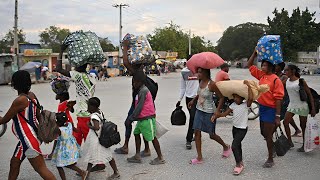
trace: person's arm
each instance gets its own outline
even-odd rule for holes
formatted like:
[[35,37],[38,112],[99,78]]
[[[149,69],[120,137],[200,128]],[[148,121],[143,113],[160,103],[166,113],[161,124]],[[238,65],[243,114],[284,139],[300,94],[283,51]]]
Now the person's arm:
[[134,110],[132,114],[129,119],[131,120],[129,121],[133,121],[137,119],[143,108],[146,98],[147,94],[150,91],[146,88],[143,88],[139,91],[138,96],[138,101],[137,105]]
[[130,71],[133,75],[134,71],[134,70],[131,64],[128,59],[128,47],[130,42],[127,40],[126,40],[122,42],[123,48],[123,62],[124,66],[128,69],[126,70]]
[[61,48],[59,55],[59,59],[57,60],[57,64],[56,68],[55,72],[56,71],[64,75],[64,76],[71,77],[70,72],[66,70],[65,71],[62,67],[62,60],[63,52],[66,50],[67,46],[63,44],[62,43]]
[[99,120],[93,119],[92,118],[93,126],[90,122],[89,120],[88,125],[89,129],[91,129],[95,131],[98,131],[100,128],[99,124]]
[[284,88],[281,80],[280,79],[276,79],[275,82],[275,86],[273,91],[273,95],[275,99],[276,107],[276,115],[275,122],[277,127],[280,126],[280,120],[281,110],[282,102],[284,95]]
[[1,117],[0,115],[0,124],[4,124],[7,123],[15,116],[20,112],[24,110],[28,105],[28,102],[27,97],[21,96],[14,100],[11,106],[7,112],[4,117]]
[[185,94],[186,90],[186,82],[183,77],[184,76],[181,76],[181,80],[180,93],[179,101],[177,102],[176,107],[180,106],[180,104]]
[[248,87],[248,94],[247,107],[251,107],[251,106],[253,102],[253,92],[249,83],[246,79],[244,82],[244,85],[245,83]]
[[233,110],[230,108],[227,109],[227,110],[222,113],[219,113],[219,112],[214,115],[211,119],[212,123],[213,122],[217,119],[221,117],[225,117],[230,114]]
[[216,85],[215,82],[212,81],[210,84],[209,88],[211,92],[215,92],[217,96],[219,99],[219,103],[215,113],[219,113],[221,110],[223,106],[224,102],[224,97],[221,92]]
[[256,48],[253,53],[249,59],[248,62],[247,67],[248,65],[248,69],[249,68],[254,65],[254,60],[256,59],[257,55]]
[[304,89],[306,92],[308,96],[309,100],[311,104],[311,115],[313,118],[316,114],[314,102],[314,99],[309,87],[308,86],[305,80],[303,80],[303,83]]
[[188,109],[191,109],[194,104],[198,101],[199,95],[196,96],[196,97],[191,100],[188,104]]

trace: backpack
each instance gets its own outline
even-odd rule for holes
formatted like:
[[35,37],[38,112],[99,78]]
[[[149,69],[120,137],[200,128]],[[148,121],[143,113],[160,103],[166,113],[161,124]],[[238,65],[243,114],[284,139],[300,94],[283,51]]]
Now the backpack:
[[[310,90],[314,100],[315,111],[317,115],[319,113],[320,105],[320,97],[318,93],[312,88],[309,87]],[[307,97],[305,97],[309,107],[310,112],[311,114],[311,105],[308,95],[304,90],[303,87],[303,80],[305,79],[301,78],[299,80],[299,84],[301,91],[304,91],[305,95]],[[299,92],[300,94],[300,89]],[[301,94],[300,97],[301,99]]]
[[36,98],[37,102],[36,104],[30,97],[26,96],[40,111],[40,119],[38,119],[39,122],[37,136],[40,141],[45,143],[49,143],[55,140],[59,135],[59,128],[56,123],[56,113],[47,110],[43,110],[43,107],[40,105],[38,100]]
[[149,77],[147,75],[146,80],[146,84],[145,84],[146,86],[149,90],[152,96],[154,102],[155,100],[157,95],[158,89],[158,83],[157,83]]
[[102,124],[100,136],[94,131],[97,136],[99,139],[99,143],[106,148],[108,148],[112,146],[120,143],[121,142],[120,133],[118,132],[117,125],[110,121],[107,121],[104,116],[103,111],[102,114],[102,119],[99,115],[99,117],[103,122],[103,126]]

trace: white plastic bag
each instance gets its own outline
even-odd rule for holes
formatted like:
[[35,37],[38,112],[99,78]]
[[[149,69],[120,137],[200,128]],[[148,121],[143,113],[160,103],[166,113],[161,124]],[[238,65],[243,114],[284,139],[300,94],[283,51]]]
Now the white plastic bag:
[[161,124],[160,122],[156,121],[156,136],[158,140],[161,136],[162,136],[169,131],[166,127]]
[[319,147],[319,125],[317,120],[313,117],[310,117],[309,115],[308,120],[306,126],[305,135],[304,148],[305,152],[309,152]]

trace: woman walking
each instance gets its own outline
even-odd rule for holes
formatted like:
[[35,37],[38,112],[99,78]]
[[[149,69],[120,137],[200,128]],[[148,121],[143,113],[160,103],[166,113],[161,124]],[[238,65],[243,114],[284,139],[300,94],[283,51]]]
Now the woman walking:
[[43,179],[50,180],[54,180],[56,179],[52,173],[47,167],[44,160],[40,147],[41,142],[37,137],[38,120],[40,116],[40,112],[36,105],[38,102],[36,95],[30,91],[31,87],[31,81],[30,74],[26,71],[20,71],[13,73],[11,85],[18,92],[18,96],[13,102],[10,108],[4,117],[0,117],[0,125],[8,122],[12,119],[13,121],[12,126],[13,134],[17,137],[19,141],[16,147],[12,158],[10,162],[9,180],[17,180],[19,173],[21,164],[26,157],[34,169]]
[[[198,68],[198,77],[200,81],[198,92],[198,94],[188,105],[189,109],[197,102],[196,108],[197,108],[194,121],[193,127],[195,134],[195,142],[198,156],[191,160],[190,164],[194,165],[203,163],[203,160],[201,146],[201,132],[205,132],[209,134],[210,138],[214,140],[223,146],[223,150],[222,157],[226,158],[230,156],[232,152],[230,145],[225,144],[225,142],[215,133],[216,123],[214,119],[214,113],[220,111],[222,106],[224,102],[224,98],[223,96],[215,84],[215,82],[211,80],[210,73],[210,69]],[[217,108],[214,103],[213,96],[215,92],[219,99],[219,104]]]
[[267,61],[262,61],[261,71],[257,66],[253,65],[254,61],[257,56],[257,52],[255,50],[249,59],[248,64],[249,70],[252,76],[259,80],[259,84],[268,84],[270,88],[269,92],[264,93],[259,97],[258,101],[260,105],[260,127],[261,133],[264,137],[266,139],[268,151],[268,157],[267,161],[263,165],[264,168],[270,168],[274,166],[273,155],[273,149],[274,145],[273,138],[273,134],[276,129],[280,124],[281,102],[284,96],[284,88],[282,83],[278,76],[274,74],[275,68],[276,67]]
[[[289,128],[289,123],[293,121],[293,116],[295,115],[299,115],[301,130],[302,128],[303,140],[304,140],[305,129],[306,127],[307,117],[309,113],[309,109],[307,101],[303,101],[300,99],[299,88],[300,90],[300,85],[303,86],[304,91],[307,93],[309,100],[311,103],[311,116],[314,117],[316,113],[315,114],[315,109],[313,97],[309,88],[306,82],[302,79],[300,79],[299,69],[297,66],[293,65],[288,65],[286,69],[286,73],[288,77],[288,80],[287,80],[285,85],[290,99],[290,102],[285,116],[284,125],[287,136],[290,143],[291,147],[295,147],[292,141],[290,127]],[[301,148],[298,149],[298,152],[304,152],[304,143]]]

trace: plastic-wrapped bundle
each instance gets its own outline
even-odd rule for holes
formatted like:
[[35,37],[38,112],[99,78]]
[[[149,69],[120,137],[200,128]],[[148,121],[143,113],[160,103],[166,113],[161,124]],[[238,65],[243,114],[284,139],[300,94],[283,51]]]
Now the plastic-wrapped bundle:
[[61,77],[58,77],[52,80],[52,82],[50,84],[53,91],[57,94],[61,94],[67,92],[68,92],[68,90],[70,86],[70,78],[63,76],[59,76]]
[[197,69],[200,68],[208,69],[212,69],[216,68],[220,66],[224,63],[224,60],[218,55],[212,52],[203,52],[193,55],[187,62],[187,66],[193,73],[197,73]]
[[266,35],[259,39],[259,40],[257,44],[257,55],[258,61],[266,60],[267,61],[275,65],[280,63],[283,62],[283,58],[281,48],[281,43],[280,36],[278,35]]
[[66,45],[68,48],[68,58],[71,64],[77,67],[81,66],[88,63],[94,65],[99,65],[103,62],[105,61],[105,56],[101,47],[98,36],[94,33],[90,31],[86,32],[81,31],[77,31],[73,33],[72,33],[66,37],[62,44]]
[[152,49],[146,37],[142,36],[136,36],[132,34],[126,34],[123,40],[127,40],[131,43],[129,43],[128,52],[128,57],[129,61],[133,64],[150,64],[154,62],[155,60],[155,58],[153,54],[152,53]]

